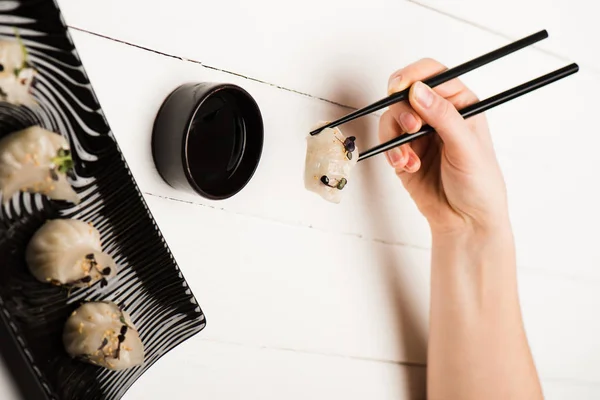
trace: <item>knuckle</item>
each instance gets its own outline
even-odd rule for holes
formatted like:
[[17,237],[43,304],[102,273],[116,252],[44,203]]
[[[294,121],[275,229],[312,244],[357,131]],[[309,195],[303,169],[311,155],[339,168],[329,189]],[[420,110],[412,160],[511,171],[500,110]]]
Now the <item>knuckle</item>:
[[448,119],[451,115],[452,111],[452,106],[450,102],[445,99],[441,97],[437,97],[435,107],[435,112],[436,116],[440,121],[444,121]]
[[420,62],[426,65],[431,67],[435,67],[435,69],[441,69],[446,68],[446,66],[442,64],[442,63],[435,59],[430,57],[424,57],[426,58],[422,58]]
[[420,59],[421,64],[422,63],[431,64],[437,63],[438,62],[434,59],[430,57],[424,57]]
[[392,119],[394,118],[392,113],[389,109],[385,111],[380,118],[380,125],[388,126]]
[[389,76],[389,82],[390,82],[395,78],[401,75],[403,70],[404,69],[398,69]]
[[394,119],[394,118],[392,114],[389,110],[385,112],[384,112],[380,118],[379,125],[379,136],[381,139],[385,138],[391,134],[388,132],[392,130],[392,126],[391,124]]

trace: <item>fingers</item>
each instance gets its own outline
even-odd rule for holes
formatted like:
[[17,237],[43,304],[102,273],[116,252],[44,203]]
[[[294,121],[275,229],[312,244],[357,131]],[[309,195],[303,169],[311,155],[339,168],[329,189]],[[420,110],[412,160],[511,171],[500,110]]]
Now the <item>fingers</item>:
[[[424,58],[397,71],[389,78],[388,94],[398,92],[407,88],[417,81],[423,81],[446,70],[448,68],[436,60],[429,58]],[[457,78],[456,78],[435,87],[435,91],[444,97],[448,98],[462,92],[469,93],[473,93]]]
[[[409,101],[393,104],[384,115],[380,123],[380,140],[384,142],[405,133],[413,133],[419,131],[425,123],[434,127],[451,155],[462,158],[467,150],[469,129],[457,110],[478,101],[477,96],[458,79],[454,79],[437,86],[432,89],[421,83],[423,81],[447,69],[444,65],[430,58],[424,58],[397,71],[389,79],[387,91],[391,94],[413,86],[409,93]],[[424,154],[423,148],[419,148],[420,143],[414,142],[415,148],[405,145],[387,152],[388,161],[399,171],[405,170],[411,172],[417,171],[420,167],[421,161],[417,154]]]
[[425,122],[434,128],[441,138],[448,150],[449,154],[453,154],[460,158],[468,154],[468,149],[471,145],[473,138],[465,121],[452,103],[421,82],[416,82],[411,88],[409,96],[410,103],[413,108]]
[[[389,94],[401,91],[409,87],[415,82],[425,80],[430,77],[438,74],[447,69],[444,65],[430,58],[424,58],[397,71],[389,77],[388,88]],[[477,101],[475,94],[470,90],[457,78],[435,87],[434,90],[441,96],[447,98],[454,104],[456,108],[462,108]],[[392,104],[389,108],[395,116],[396,120],[405,132],[412,133],[416,132],[421,129],[423,122],[420,116],[405,102]]]
[[423,123],[421,118],[412,108],[408,102],[404,102],[394,104],[389,107],[389,111],[391,112],[399,126],[401,127],[404,132],[410,133],[414,133],[420,130]]
[[[394,148],[386,152],[386,157],[391,166],[398,172],[404,171],[406,172],[413,173],[419,170],[421,163],[420,159],[410,145],[407,144],[402,146]],[[399,125],[390,110],[388,110],[381,116],[379,127],[379,138],[382,143],[393,139],[405,133]]]

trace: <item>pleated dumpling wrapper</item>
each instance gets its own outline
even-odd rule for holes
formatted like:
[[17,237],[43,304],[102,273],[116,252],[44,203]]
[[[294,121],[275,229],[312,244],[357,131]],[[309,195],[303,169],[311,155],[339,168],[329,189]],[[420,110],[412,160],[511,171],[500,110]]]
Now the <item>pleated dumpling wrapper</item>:
[[65,325],[63,333],[63,343],[66,351],[73,358],[92,364],[113,370],[121,370],[131,368],[143,364],[144,360],[144,347],[137,330],[133,324],[128,313],[112,302],[90,302],[82,305],[71,314]]
[[72,219],[56,219],[47,221],[35,233],[29,242],[26,249],[26,262],[30,271],[37,280],[59,286],[74,287],[88,287],[100,280],[103,287],[107,284],[107,280],[114,277],[117,272],[116,264],[111,256],[102,250],[100,234],[94,227],[83,221]]
[[15,40],[0,40],[0,101],[7,102],[19,106],[23,105],[30,106],[37,104],[31,94],[31,86],[35,77],[37,74],[36,70],[29,65],[27,52],[19,37]]
[[327,201],[334,203],[340,203],[342,199],[342,191],[349,181],[352,169],[356,166],[358,159],[358,150],[355,144],[355,137],[346,138],[338,128],[327,128],[313,136],[309,135],[307,139],[307,150],[305,166],[305,189],[319,195]]
[[34,126],[12,133],[0,139],[0,189],[4,203],[8,202],[14,194],[20,191],[38,193],[43,194],[54,200],[64,200],[78,205],[80,198],[73,189],[67,179],[67,175],[71,173],[73,168],[73,162],[67,140],[63,136],[37,126]]

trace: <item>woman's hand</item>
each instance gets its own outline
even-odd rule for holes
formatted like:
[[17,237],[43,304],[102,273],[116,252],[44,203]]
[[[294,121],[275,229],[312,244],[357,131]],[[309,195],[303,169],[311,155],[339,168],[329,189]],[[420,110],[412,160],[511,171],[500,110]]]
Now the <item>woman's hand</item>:
[[381,117],[379,135],[382,143],[405,133],[418,132],[423,124],[431,125],[437,132],[389,151],[386,156],[422,213],[427,219],[434,234],[441,234],[476,230],[480,232],[492,231],[507,224],[508,214],[504,181],[496,157],[485,117],[481,115],[465,120],[457,111],[477,101],[477,97],[457,79],[453,80],[431,89],[420,81],[447,69],[443,65],[433,59],[423,59],[394,73],[389,80],[389,94],[411,87],[409,101],[392,105]]
[[387,158],[432,228],[431,303],[428,346],[427,392],[430,399],[460,400],[543,399],[542,392],[522,323],[516,281],[516,257],[508,215],[505,185],[495,154],[485,118],[481,115],[465,120],[456,111],[477,101],[476,96],[456,79],[431,90],[420,81],[444,70],[444,66],[432,59],[424,59],[397,72],[390,77],[390,93],[411,87],[408,103],[395,104],[382,116],[380,124],[380,140],[387,141],[406,132],[415,133],[426,122],[438,132],[387,152]]

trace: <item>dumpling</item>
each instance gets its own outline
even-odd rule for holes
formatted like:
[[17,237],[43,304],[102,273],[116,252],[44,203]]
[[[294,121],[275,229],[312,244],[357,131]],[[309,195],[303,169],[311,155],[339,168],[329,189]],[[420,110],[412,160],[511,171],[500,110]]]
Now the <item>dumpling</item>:
[[28,57],[26,49],[17,34],[17,41],[4,40],[0,41],[0,101],[4,101],[16,105],[23,105],[30,106],[36,104],[34,99],[30,92],[32,83],[37,73],[28,63]]
[[102,250],[100,235],[97,230],[85,222],[73,219],[57,219],[47,221],[35,233],[27,245],[25,257],[29,269],[37,280],[54,284],[58,286],[79,287],[87,287],[100,280],[102,286],[107,285],[107,280],[115,276],[118,271],[113,258]]
[[305,166],[305,188],[319,195],[324,199],[333,203],[340,203],[342,199],[342,190],[347,185],[351,172],[358,160],[358,151],[355,142],[355,137],[346,138],[338,128],[326,128],[316,135],[307,137],[307,150]]
[[144,347],[139,335],[127,312],[110,302],[90,302],[82,305],[72,313],[66,322],[63,333],[63,343],[66,351],[72,358],[113,370],[121,370],[140,365],[144,362]]
[[2,191],[3,202],[7,203],[16,192],[23,191],[41,193],[55,200],[64,200],[78,205],[80,198],[73,189],[67,179],[67,175],[72,173],[73,163],[68,143],[63,136],[37,126],[33,126],[10,134],[0,140],[0,191]]

